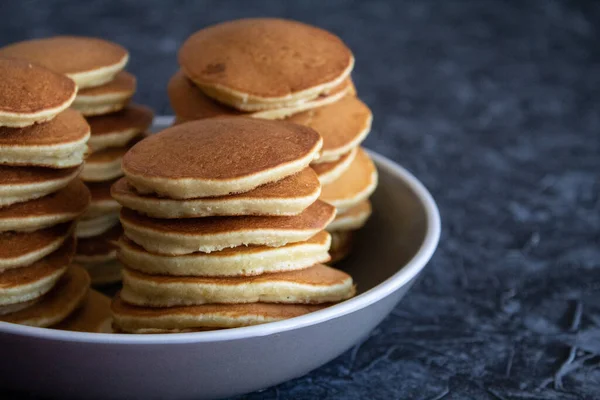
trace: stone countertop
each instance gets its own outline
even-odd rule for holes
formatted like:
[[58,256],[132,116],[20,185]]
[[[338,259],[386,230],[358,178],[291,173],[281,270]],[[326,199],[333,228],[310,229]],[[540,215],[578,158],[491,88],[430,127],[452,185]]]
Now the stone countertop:
[[354,51],[357,61],[354,77],[361,97],[375,111],[374,127],[366,145],[405,166],[427,185],[439,204],[443,222],[442,243],[420,282],[366,341],[333,362],[297,380],[245,397],[251,399],[593,399],[600,393],[600,28],[600,2],[588,1],[346,1],[251,1],[243,2],[199,1],[21,1],[3,2],[0,9],[5,18],[0,26],[0,45],[32,37],[65,33],[101,36],[118,42],[131,50],[130,70],[138,76],[140,87],[136,100],[153,106],[158,113],[170,113],[164,86],[176,68],[176,49],[195,30],[215,22],[247,16],[283,16],[319,25],[340,35]]

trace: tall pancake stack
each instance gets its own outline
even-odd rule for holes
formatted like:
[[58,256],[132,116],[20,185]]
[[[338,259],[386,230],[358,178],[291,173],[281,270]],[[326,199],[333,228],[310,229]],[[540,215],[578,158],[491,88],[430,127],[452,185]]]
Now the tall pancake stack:
[[77,87],[73,80],[27,61],[0,57],[0,321],[10,322],[42,327],[54,326],[64,320],[83,303],[89,289],[90,279],[86,271],[80,267],[70,265],[75,252],[75,221],[84,213],[90,202],[89,190],[77,177],[81,170],[90,134],[89,126],[79,112],[68,108],[75,98]]
[[171,332],[217,329],[251,325],[299,316],[354,295],[353,279],[347,274],[321,264],[329,260],[330,235],[323,229],[335,218],[335,207],[318,200],[321,188],[317,175],[309,166],[322,148],[322,138],[313,129],[295,124],[246,118],[214,118],[180,124],[143,140],[132,147],[122,160],[125,176],[112,186],[112,196],[124,206],[120,216],[124,231],[117,257],[124,265],[123,288],[112,304],[114,326],[117,331],[136,333]]
[[120,205],[110,197],[110,186],[122,176],[121,161],[126,151],[141,137],[151,124],[153,116],[151,110],[146,107],[129,103],[136,90],[136,78],[124,70],[129,58],[127,50],[117,44],[100,39],[84,37],[62,36],[21,42],[0,49],[0,54],[26,59],[68,76],[75,80],[80,89],[71,107],[79,111],[86,117],[91,129],[89,144],[90,152],[80,177],[91,191],[92,203],[78,225],[76,234],[78,242],[75,260],[86,267],[91,275],[93,284],[104,284],[120,280],[120,265],[117,261],[115,243],[123,232],[119,222]]
[[308,126],[320,133],[323,138],[323,147],[319,158],[311,162],[323,186],[321,199],[335,206],[339,214],[327,229],[333,234],[332,252],[333,262],[342,258],[350,251],[352,232],[364,225],[371,213],[370,196],[377,186],[377,172],[372,161],[360,145],[370,131],[372,116],[370,109],[358,99],[350,77],[354,64],[353,54],[338,37],[321,29],[292,21],[276,19],[246,19],[219,24],[196,32],[183,45],[179,53],[180,70],[170,80],[168,90],[171,103],[179,122],[222,116],[244,116],[266,119],[280,119]]

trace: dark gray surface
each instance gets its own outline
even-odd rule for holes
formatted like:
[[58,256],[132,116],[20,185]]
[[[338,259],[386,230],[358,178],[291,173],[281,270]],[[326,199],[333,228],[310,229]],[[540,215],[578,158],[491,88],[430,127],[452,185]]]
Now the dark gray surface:
[[373,131],[365,145],[401,163],[425,183],[439,203],[444,226],[441,244],[424,277],[392,314],[361,346],[305,377],[253,395],[246,398],[339,399],[598,399],[600,386],[600,1],[364,1],[182,2],[138,1],[5,1],[1,3],[0,43],[62,33],[95,35],[112,39],[131,49],[130,70],[139,76],[140,90],[137,99],[154,107],[160,113],[170,112],[164,89],[168,78],[176,69],[176,50],[187,35],[209,23],[246,16],[274,15],[295,18],[324,27],[338,33],[354,50],[357,61],[354,77],[361,97],[372,107],[375,117]]

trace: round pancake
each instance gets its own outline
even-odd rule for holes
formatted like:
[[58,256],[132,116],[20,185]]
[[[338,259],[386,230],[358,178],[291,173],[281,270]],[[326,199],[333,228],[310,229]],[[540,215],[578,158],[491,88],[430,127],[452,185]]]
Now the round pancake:
[[330,184],[339,178],[350,166],[357,154],[358,148],[354,148],[347,153],[343,155],[335,161],[311,164],[311,168],[316,172],[321,185]]
[[331,241],[330,235],[325,231],[321,231],[306,241],[287,244],[280,247],[258,246],[241,246],[209,253],[196,252],[191,254],[174,256],[157,254],[148,252],[124,236],[119,243],[118,257],[121,262],[131,268],[149,274],[179,276],[210,276],[214,277],[235,276],[252,276],[270,273],[296,270],[306,268],[318,263],[326,263],[329,259],[328,251]]
[[117,74],[113,80],[104,85],[96,87],[80,90],[77,95],[71,107],[79,111],[85,116],[91,116],[107,114],[121,110],[128,104],[136,89],[136,78],[128,72],[122,71]]
[[225,278],[205,277],[177,277],[146,274],[126,268],[123,269],[123,288],[120,294],[122,300],[129,304],[150,307],[166,307],[226,303],[273,303],[318,304],[342,301],[353,296],[354,290],[352,278],[346,273],[321,264],[317,264],[306,269],[247,277],[229,277]]
[[182,199],[225,195],[249,191],[261,185],[279,180],[302,170],[317,156],[322,144],[322,139],[314,130],[294,124],[237,117],[233,118],[218,118],[189,122],[168,128],[158,134],[153,135],[133,146],[123,159],[123,170],[130,184],[141,194],[156,193],[167,197]]
[[28,266],[38,261],[57,250],[64,243],[74,230],[74,223],[66,223],[48,228],[32,232],[6,232],[0,233],[0,260],[0,272],[10,269]]
[[178,332],[208,328],[216,329],[240,327],[273,322],[296,317],[326,308],[328,305],[269,304],[265,303],[230,304],[210,304],[164,308],[155,308],[139,307],[127,304],[117,295],[113,300],[111,307],[114,324],[120,331],[131,333],[147,333]]
[[123,158],[133,145],[143,139],[143,136],[138,136],[129,142],[126,146],[111,148],[107,148],[93,153],[87,158],[80,176],[83,181],[88,182],[100,182],[114,180],[119,177],[123,176],[122,164]]
[[76,167],[65,169],[54,169],[38,167],[18,167],[4,166],[0,165],[0,207],[3,207],[39,198],[45,196],[61,189],[78,176],[83,167]]
[[119,212],[103,215],[89,219],[82,219],[78,221],[76,229],[76,238],[88,238],[100,235],[106,232],[115,226],[119,224]]
[[287,121],[308,126],[316,130],[323,138],[323,145],[319,158],[313,163],[329,162],[337,160],[343,155],[359,145],[366,137],[371,130],[372,115],[371,111],[361,100],[353,96],[347,96],[340,100],[331,104],[299,113],[287,118]]
[[0,127],[0,164],[20,166],[40,166],[54,168],[69,168],[78,166],[83,163],[87,148],[86,144],[90,135],[90,129],[85,119],[80,113],[72,109],[67,109],[59,114],[49,122],[18,129],[5,127]]
[[118,72],[124,68],[128,61],[128,52],[121,46],[111,42],[96,38],[77,36],[58,36],[54,37],[29,40],[11,44],[0,49],[0,56],[12,57],[27,60],[43,66],[57,73],[64,74],[73,80],[80,89],[102,85],[112,80]]
[[140,195],[127,182],[126,178],[120,179],[112,188],[111,192],[113,197],[124,206],[149,216],[157,218],[186,218],[212,216],[243,215],[297,215],[317,200],[321,190],[319,181],[312,168],[306,168],[300,172],[276,182],[265,184],[248,192],[226,196],[213,197],[183,200],[166,198],[153,195]]
[[135,104],[131,104],[120,111],[105,115],[86,118],[91,128],[91,135],[88,144],[93,151],[97,151],[112,147],[121,147],[125,146],[133,139],[149,129],[152,123],[154,114],[150,108]]
[[268,110],[249,112],[243,112],[215,101],[205,94],[189,79],[185,75],[182,71],[178,71],[170,80],[167,89],[171,105],[175,113],[181,121],[189,121],[210,118],[218,116],[250,116],[255,118],[272,119],[282,119],[296,113],[323,106],[338,101],[346,95],[353,93],[353,85],[349,77],[326,94],[324,93],[311,100],[292,106]]
[[327,226],[327,230],[330,232],[352,230],[357,230],[364,226],[372,212],[371,202],[368,199],[342,213],[337,215],[335,219]]
[[90,205],[82,217],[84,219],[90,219],[109,214],[119,213],[121,206],[117,201],[112,198],[110,191],[112,186],[115,181],[111,180],[112,181],[96,182],[87,182],[86,184],[91,194],[91,201]]
[[77,241],[77,250],[74,259],[76,262],[86,266],[89,264],[100,264],[115,260],[117,256],[118,241],[122,235],[123,231],[121,226],[118,224],[100,235],[88,238],[82,238]]
[[0,273],[0,305],[5,305],[25,302],[39,297],[48,292],[65,272],[72,259],[75,249],[75,240],[71,235],[71,239],[66,241],[59,249],[46,257],[26,267],[11,269]]
[[85,270],[79,266],[71,265],[66,272],[54,288],[44,296],[34,305],[23,310],[2,316],[0,316],[0,321],[40,327],[49,327],[57,324],[64,320],[82,305],[89,290],[90,282],[89,276]]
[[352,250],[352,246],[354,237],[354,231],[337,231],[331,233],[332,239],[331,250],[330,248],[331,261],[327,264],[333,264],[338,262],[342,260],[348,256]]
[[0,322],[1,320],[1,316],[17,312],[25,309],[32,306],[40,300],[40,298],[36,298],[36,299],[18,303],[1,306],[0,307]]
[[109,333],[106,328],[111,325],[111,316],[110,309],[111,299],[108,297],[94,290],[90,290],[79,309],[75,310],[69,317],[53,327],[55,329],[80,332],[103,333]]
[[104,263],[96,264],[87,264],[83,266],[88,272],[91,278],[92,285],[96,286],[100,286],[112,284],[120,282],[122,279],[122,266],[120,262],[116,260],[112,260]]
[[0,101],[0,126],[16,128],[29,126],[33,124],[51,120],[58,114],[70,106],[77,94],[77,87],[72,80],[47,69],[23,60],[0,58]]
[[64,188],[47,196],[27,202],[15,204],[4,208],[0,208],[0,232],[11,231],[33,231],[46,228],[55,225],[71,221],[81,216],[85,211],[90,201],[90,195],[88,189],[79,179],[75,179]]
[[187,39],[179,50],[178,59],[183,72],[208,95],[225,104],[244,111],[252,111],[293,106],[328,92],[348,77],[354,65],[353,55],[340,38],[324,30],[295,21],[270,18],[256,18],[225,22],[200,30]]
[[254,244],[275,247],[283,246],[288,243],[298,242],[307,240],[325,228],[335,218],[335,208],[326,203],[317,201],[301,213],[295,216],[282,216],[274,217],[258,216],[212,217],[185,219],[156,219],[145,216],[125,208],[121,212],[121,221],[126,236],[149,251],[161,254],[187,254],[199,251],[207,253],[237,246]]
[[338,213],[343,213],[367,199],[374,191],[377,185],[378,180],[378,176],[376,168],[369,156],[361,147],[355,158],[348,169],[335,181],[322,187],[320,199],[336,207]]

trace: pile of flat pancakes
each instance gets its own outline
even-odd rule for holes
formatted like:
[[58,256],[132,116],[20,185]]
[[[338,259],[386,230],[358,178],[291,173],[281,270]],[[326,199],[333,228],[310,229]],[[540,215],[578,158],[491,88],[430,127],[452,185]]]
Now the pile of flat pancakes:
[[265,119],[279,119],[311,127],[323,136],[323,146],[319,157],[310,163],[324,186],[320,198],[336,207],[339,216],[326,228],[332,233],[332,262],[340,260],[350,252],[353,232],[365,224],[371,213],[369,198],[377,186],[377,172],[369,155],[359,146],[371,130],[372,112],[357,96],[350,75],[354,66],[354,58],[351,51],[337,36],[324,30],[294,21],[262,18],[239,20],[218,24],[196,32],[184,43],[179,52],[180,70],[170,79],[168,92],[177,123],[220,116],[243,116]]
[[112,308],[114,329],[119,332],[143,333],[197,331],[247,326],[299,316],[354,296],[354,282],[348,274],[322,264],[329,261],[330,235],[325,229],[335,218],[336,208],[320,200],[321,184],[315,171],[309,166],[320,154],[323,144],[321,136],[312,128],[291,123],[239,117],[222,117],[182,123],[142,140],[129,150],[123,160],[124,177],[112,186],[112,195],[123,207],[120,217],[124,230],[117,255],[123,266],[123,288],[113,301]]
[[126,151],[143,136],[152,123],[153,113],[149,108],[129,103],[136,90],[136,78],[124,70],[129,58],[127,50],[117,44],[97,38],[66,36],[59,36],[16,43],[0,49],[0,55],[25,59],[67,76],[76,82],[79,90],[71,106],[85,116],[91,129],[91,135],[88,143],[90,151],[80,176],[90,190],[92,199],[90,206],[81,218],[76,231],[78,240],[75,261],[84,266],[90,274],[94,285],[112,283],[121,280],[120,265],[116,259],[116,242],[122,233],[119,218],[120,205],[110,197],[110,188],[115,181],[122,176],[121,161]]

